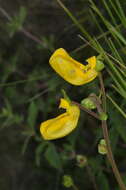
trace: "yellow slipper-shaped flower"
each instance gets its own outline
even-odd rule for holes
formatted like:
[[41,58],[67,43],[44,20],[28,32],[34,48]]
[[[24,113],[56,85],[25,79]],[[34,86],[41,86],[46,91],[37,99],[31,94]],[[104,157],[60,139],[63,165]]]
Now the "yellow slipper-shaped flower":
[[63,78],[70,83],[74,85],[82,85],[87,83],[91,81],[97,77],[98,73],[95,69],[96,65],[96,58],[95,56],[91,57],[86,60],[87,64],[88,65],[84,65],[75,60],[71,57],[69,55],[63,48],[59,48],[61,49],[58,49],[54,52],[49,61],[50,64],[55,71]]
[[72,104],[66,100],[62,98],[59,107],[59,108],[63,108],[66,109],[66,112],[62,114],[55,118],[47,120],[47,121],[41,123],[40,127],[40,131],[44,139],[49,140],[51,140],[61,138],[67,135],[73,131],[76,128],[78,121],[80,113],[80,109],[76,105]]

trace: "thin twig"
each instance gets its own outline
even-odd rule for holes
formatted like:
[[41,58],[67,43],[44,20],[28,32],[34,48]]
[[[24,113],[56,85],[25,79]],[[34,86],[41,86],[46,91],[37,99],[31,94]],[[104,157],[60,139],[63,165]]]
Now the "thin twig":
[[[88,47],[90,42],[91,45],[92,40],[91,42],[90,40],[89,43],[87,43],[83,45],[82,45],[79,47],[73,50],[71,53],[74,53],[79,51],[87,47],[87,45]],[[96,36],[96,40],[99,40],[105,37],[109,34],[110,34],[110,31],[108,31],[104,32],[103,34],[100,34],[97,38]],[[123,25],[121,24],[120,24],[116,27],[114,28],[119,28]]]
[[41,78],[39,75],[39,77],[28,79],[21,80],[12,82],[4,83],[0,84],[0,87],[9,86],[13,86],[18,84],[22,84],[27,82],[31,82],[41,80],[42,79],[42,75]]
[[[103,135],[106,142],[107,148],[107,157],[109,161],[111,166],[116,179],[119,185],[121,190],[126,190],[125,184],[124,184],[118,169],[115,161],[114,158],[111,148],[111,146],[109,136],[107,125],[106,121],[102,121],[102,125]],[[105,96],[104,98],[106,101],[105,90],[103,80],[101,77],[100,80],[101,88],[103,96]],[[98,109],[100,107],[100,103],[97,98],[96,96],[95,104],[96,102],[96,106],[98,106]],[[101,109],[103,108],[100,108],[102,111],[103,112],[105,111]]]
[[19,31],[21,32],[27,37],[34,41],[35,42],[41,45],[42,45],[42,41],[37,37],[32,34],[28,31],[26,29],[23,28]]
[[[91,43],[92,42],[90,42],[80,35],[78,35],[79,38],[83,40],[86,44],[93,48],[95,51],[99,53],[97,49],[97,48],[94,47]],[[104,51],[105,54],[119,64],[123,67],[126,67],[121,65],[123,64],[117,59],[110,54],[108,52]]]
[[93,116],[95,118],[99,120],[99,116],[94,112],[90,110],[85,108],[80,104],[74,101],[71,102],[74,104],[75,104],[82,110]]
[[[32,34],[28,31],[22,27],[22,28],[18,31],[22,33],[27,37],[31,39],[37,43],[40,44],[42,44],[42,41],[37,37]],[[1,7],[0,6],[0,11],[3,15],[6,19],[7,18],[8,21],[11,21],[12,19],[12,17]]]
[[122,180],[121,176],[118,169],[115,161],[113,155],[111,148],[109,137],[107,126],[107,125],[106,121],[102,121],[102,127],[104,138],[106,142],[107,148],[108,154],[107,152],[107,157],[110,163],[114,174],[117,181],[119,185],[121,190],[126,190],[126,187]]

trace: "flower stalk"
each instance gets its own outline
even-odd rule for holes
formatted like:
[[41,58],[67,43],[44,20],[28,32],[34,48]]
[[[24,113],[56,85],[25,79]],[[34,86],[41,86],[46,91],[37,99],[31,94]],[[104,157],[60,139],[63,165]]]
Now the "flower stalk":
[[106,121],[102,121],[102,125],[103,135],[106,142],[107,148],[108,153],[107,151],[107,157],[109,161],[111,166],[116,179],[119,185],[121,190],[126,190],[126,187],[122,180],[121,176],[118,169],[115,161],[114,158],[111,148],[109,137],[107,126],[107,125]]
[[[106,142],[107,148],[107,157],[111,166],[116,179],[121,190],[126,190],[126,188],[125,184],[124,184],[121,176],[115,161],[114,158],[111,148],[111,146],[109,136],[107,124],[108,123],[104,120],[102,120],[102,125],[103,135]],[[102,112],[106,111],[106,97],[104,85],[103,79],[101,74],[99,74],[100,85],[101,87],[103,99],[104,104],[104,108],[102,109],[98,100],[98,98],[95,102],[99,109],[100,106],[101,111],[104,111]]]
[[87,109],[80,104],[74,101],[71,102],[79,107],[79,108],[87,113],[97,119],[100,120],[98,114],[97,114],[89,109]]
[[[106,153],[109,162],[111,166],[116,179],[119,185],[121,190],[126,190],[126,188],[125,184],[124,184],[121,176],[115,161],[114,158],[111,148],[111,146],[109,136],[107,125],[107,124],[106,120],[101,120],[102,124],[103,135],[106,142],[107,150],[107,155]],[[105,113],[102,107],[101,108],[101,103],[98,97],[94,94],[91,95],[92,100],[94,100],[94,102],[96,105],[97,109],[99,113],[99,114],[104,113]]]

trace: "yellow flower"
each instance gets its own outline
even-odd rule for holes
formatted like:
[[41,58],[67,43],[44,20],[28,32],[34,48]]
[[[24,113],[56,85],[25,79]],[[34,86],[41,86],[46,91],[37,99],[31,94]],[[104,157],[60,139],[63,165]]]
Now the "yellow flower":
[[88,65],[84,65],[75,60],[71,57],[69,55],[63,48],[59,48],[54,52],[49,61],[53,69],[63,78],[70,83],[74,85],[82,85],[91,81],[97,77],[98,73],[95,69],[96,65],[96,58],[95,56],[91,57],[86,60],[87,64]]
[[44,139],[49,140],[51,140],[64,137],[65,136],[72,132],[76,127],[77,125],[80,113],[80,109],[76,105],[72,104],[66,100],[62,98],[59,107],[59,108],[63,108],[66,109],[66,112],[62,114],[55,118],[47,120],[47,121],[41,123],[40,127],[40,131]]

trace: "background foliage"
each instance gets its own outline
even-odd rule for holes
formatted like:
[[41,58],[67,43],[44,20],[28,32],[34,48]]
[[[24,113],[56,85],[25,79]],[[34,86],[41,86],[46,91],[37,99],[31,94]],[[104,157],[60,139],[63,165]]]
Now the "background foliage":
[[[66,189],[62,184],[62,177],[67,174],[71,176],[78,189],[100,189],[105,190],[114,189],[118,189],[117,184],[114,178],[111,170],[104,156],[98,154],[97,147],[99,140],[103,137],[99,122],[82,111],[81,116],[77,129],[74,132],[65,138],[53,141],[44,141],[41,137],[39,131],[39,126],[41,122],[51,117],[54,117],[62,111],[57,110],[60,97],[62,96],[61,89],[64,88],[68,93],[72,100],[79,102],[93,92],[99,95],[99,83],[98,79],[90,83],[80,87],[73,86],[69,84],[57,75],[50,67],[48,63],[50,56],[55,49],[62,47],[71,53],[73,57],[82,62],[89,56],[102,54],[104,58],[106,67],[103,74],[106,90],[109,99],[107,99],[107,111],[109,115],[108,125],[112,147],[119,169],[126,182],[126,162],[125,158],[126,136],[126,116],[125,112],[126,108],[126,67],[125,63],[126,53],[125,49],[126,43],[125,33],[126,23],[126,17],[124,13],[126,6],[126,2],[119,0],[105,0],[90,2],[87,0],[62,1],[68,9],[68,10],[56,1],[47,0],[42,2],[38,0],[32,2],[27,0],[23,1],[18,0],[12,1],[5,0],[1,5],[11,17],[7,19],[5,14],[0,13],[0,61],[1,65],[0,86],[1,95],[0,128],[0,190],[11,190],[39,189],[50,190]],[[76,157],[79,154],[86,156],[89,164],[82,168],[78,167]],[[28,31],[34,35],[30,38]],[[34,37],[37,36],[37,41]],[[90,45],[86,42],[90,42]]]

